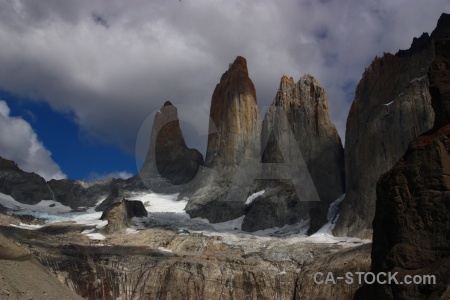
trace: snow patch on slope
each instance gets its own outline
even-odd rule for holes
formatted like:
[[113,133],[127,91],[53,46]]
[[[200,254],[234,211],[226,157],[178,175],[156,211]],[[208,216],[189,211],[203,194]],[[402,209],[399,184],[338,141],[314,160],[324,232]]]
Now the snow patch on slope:
[[249,196],[246,201],[245,204],[245,205],[249,205],[257,198],[265,193],[265,190],[261,190],[263,191],[256,192]]
[[152,193],[147,193],[145,194],[140,194],[133,196],[131,200],[137,200],[142,201],[148,212],[152,213],[161,212],[168,212],[185,214],[184,210],[187,204],[187,200],[183,199],[184,200],[177,200],[179,194],[173,194],[167,195]]
[[0,193],[0,204],[3,206],[12,210],[24,210],[52,214],[57,213],[68,212],[72,210],[71,208],[53,200],[43,200],[38,203],[34,205],[27,204],[21,203],[17,201],[11,196]]
[[332,203],[330,205],[328,211],[327,218],[328,222],[324,225],[315,233],[310,236],[310,238],[319,238],[319,237],[325,241],[326,242],[330,242],[329,236],[330,237],[334,238],[333,237],[332,231],[335,226],[337,220],[339,216],[338,211],[340,203],[345,199],[345,194],[343,194]]

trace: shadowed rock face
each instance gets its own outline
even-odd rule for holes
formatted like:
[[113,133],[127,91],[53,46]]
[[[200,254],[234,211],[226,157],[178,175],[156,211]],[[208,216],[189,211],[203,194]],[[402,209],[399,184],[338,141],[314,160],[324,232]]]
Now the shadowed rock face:
[[150,144],[146,159],[142,168],[135,180],[141,180],[146,187],[156,192],[164,192],[166,193],[180,191],[179,185],[189,183],[195,176],[199,168],[203,163],[203,156],[195,149],[189,149],[186,144],[180,128],[177,109],[171,102],[167,101],[160,110],[156,113],[152,129]]
[[377,208],[373,225],[372,272],[399,272],[398,280],[403,280],[405,275],[437,275],[436,285],[407,285],[375,286],[371,293],[376,293],[378,299],[426,299],[433,294],[441,296],[448,288],[447,300],[450,295],[450,286],[448,280],[450,276],[450,182],[448,178],[450,171],[450,124],[430,135],[423,135],[412,142],[405,155],[392,170],[382,176],[377,186]]
[[94,206],[100,197],[106,197],[115,184],[120,184],[121,180],[110,179],[98,181],[88,182],[76,180],[51,180],[47,182],[37,174],[25,172],[18,168],[15,162],[4,159],[0,157],[0,192],[11,196],[18,202],[29,204],[36,204],[43,200],[54,200],[74,209],[82,207]]
[[436,275],[436,284],[392,285],[380,285],[366,286],[358,292],[358,299],[367,299],[368,294],[379,299],[450,299],[450,293],[450,179],[450,116],[448,107],[450,84],[450,15],[443,14],[438,23],[438,27],[432,34],[435,58],[428,70],[433,107],[435,109],[436,119],[433,129],[412,141],[404,155],[390,171],[381,176],[377,186],[376,212],[373,227],[372,271],[376,273],[383,272],[399,272],[398,280],[403,281],[405,275]]
[[110,179],[101,180],[90,182],[75,180],[51,180],[48,182],[48,186],[51,190],[53,197],[48,199],[55,199],[56,201],[75,209],[79,207],[87,207],[94,206],[99,200],[108,195],[115,185],[120,185],[123,181],[120,179],[114,179],[110,178]]
[[419,39],[415,39],[410,49],[402,51],[394,55],[388,53],[381,58],[375,58],[370,67],[366,68],[362,78],[356,89],[355,99],[351,107],[347,121],[345,152],[346,196],[340,210],[340,216],[334,229],[334,235],[355,235],[366,229],[372,229],[371,225],[375,212],[376,197],[374,188],[381,174],[392,168],[405,151],[410,141],[422,133],[432,128],[434,120],[427,71],[434,58],[433,48],[428,34],[424,34]]
[[[254,191],[265,190],[267,191],[255,200],[249,208],[243,223],[243,230],[252,231],[295,223],[303,219],[311,218],[311,231],[316,231],[327,221],[326,216],[329,204],[344,193],[345,188],[343,147],[335,126],[331,122],[328,111],[328,103],[325,91],[319,84],[316,79],[309,75],[305,75],[296,83],[290,78],[283,76],[276,96],[263,121],[261,137],[261,149],[264,149],[261,162],[265,164],[285,164],[288,172],[281,172],[280,177],[286,180],[265,180],[258,183]],[[298,183],[298,196],[291,182],[298,178],[303,178]],[[273,188],[278,192],[269,192]],[[309,195],[303,192],[309,189]],[[281,184],[282,190],[278,189]]]
[[3,171],[14,171],[18,172],[21,171],[17,164],[13,161],[5,159],[1,157],[0,158],[0,170]]
[[260,122],[259,111],[257,105],[254,86],[248,75],[246,60],[238,56],[227,72],[222,75],[220,82],[215,88],[212,98],[207,152],[205,162],[206,168],[199,174],[190,188],[183,192],[181,196],[187,196],[191,198],[186,208],[186,212],[192,217],[203,217],[212,222],[220,222],[236,218],[244,214],[244,203],[249,191],[248,178],[253,178],[254,174],[253,164],[257,161],[259,164],[259,144]]
[[439,20],[437,27],[432,33],[431,37],[434,41],[435,58],[428,71],[428,77],[430,84],[430,94],[432,98],[432,104],[436,118],[433,128],[436,130],[449,123],[450,117],[450,45],[448,36],[450,31],[450,15],[444,13]]
[[0,193],[12,196],[17,201],[28,204],[36,204],[43,200],[51,200],[53,196],[45,180],[37,174],[25,172],[20,169],[15,162],[0,157]]

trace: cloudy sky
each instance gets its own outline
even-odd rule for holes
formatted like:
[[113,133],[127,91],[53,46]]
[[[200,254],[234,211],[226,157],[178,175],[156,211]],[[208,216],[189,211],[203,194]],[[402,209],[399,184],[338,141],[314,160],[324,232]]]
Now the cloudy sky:
[[145,136],[141,128],[145,120],[167,100],[183,108],[179,108],[188,145],[205,152],[207,122],[211,95],[222,74],[237,55],[246,56],[250,75],[255,85],[259,104],[263,113],[275,96],[281,76],[285,74],[297,80],[306,73],[312,74],[327,91],[331,116],[343,140],[346,119],[356,85],[365,69],[375,57],[409,47],[413,38],[433,30],[441,13],[450,11],[449,0],[288,0],[278,1],[222,0],[163,0],[159,1],[135,0],[0,0],[0,156],[16,160],[23,169],[41,174],[46,178],[94,179],[110,175],[125,177],[136,172],[135,150],[138,136]]

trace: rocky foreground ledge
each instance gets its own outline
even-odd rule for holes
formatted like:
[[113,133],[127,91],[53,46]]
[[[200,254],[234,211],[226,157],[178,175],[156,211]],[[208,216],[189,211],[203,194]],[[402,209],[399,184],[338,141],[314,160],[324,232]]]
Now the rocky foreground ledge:
[[[40,272],[53,273],[52,287],[65,288],[58,290],[60,299],[76,299],[72,291],[84,298],[91,299],[311,299],[350,299],[360,285],[346,285],[342,282],[335,285],[318,285],[312,280],[315,272],[333,272],[337,277],[352,271],[368,271],[370,267],[370,243],[365,244],[356,239],[330,241],[328,237],[302,238],[290,235],[284,237],[258,236],[243,233],[177,230],[156,227],[128,233],[108,235],[105,240],[92,240],[81,232],[91,228],[86,225],[66,223],[55,223],[36,230],[28,230],[11,226],[0,226],[0,237],[9,243],[2,243],[2,249],[9,248],[19,249],[28,262],[33,260]],[[12,291],[2,288],[5,281],[23,280],[4,272],[2,267],[2,285],[0,299],[29,299],[24,291]],[[3,256],[0,260],[2,266],[17,262],[18,258]],[[35,269],[23,270],[23,276],[34,275]],[[37,299],[58,299],[42,297]],[[34,288],[30,284],[26,289]]]

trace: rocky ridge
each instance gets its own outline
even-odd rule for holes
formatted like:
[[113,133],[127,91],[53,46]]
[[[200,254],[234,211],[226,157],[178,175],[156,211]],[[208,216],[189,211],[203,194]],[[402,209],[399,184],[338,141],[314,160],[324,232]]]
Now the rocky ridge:
[[[175,231],[159,228],[141,230],[133,234],[114,234],[101,241],[90,240],[80,233],[86,226],[63,224],[55,224],[33,231],[0,226],[0,234],[27,246],[34,257],[54,274],[63,283],[83,298],[92,299],[211,299],[219,296],[223,299],[303,299],[308,298],[317,286],[308,274],[319,265],[325,265],[332,261],[333,271],[343,274],[352,268],[368,271],[370,246],[347,243],[307,243],[286,238],[259,238],[247,235],[238,236],[204,232]],[[325,288],[321,295],[338,299],[348,299],[359,286],[348,287],[342,284],[329,289]],[[349,269],[349,257],[353,258]]]
[[18,201],[28,204],[36,204],[45,199],[52,199],[53,197],[52,193],[45,180],[37,174],[25,172],[20,169],[15,162],[0,157],[0,192],[11,196]]
[[405,151],[410,141],[422,133],[432,128],[434,117],[429,90],[429,80],[427,73],[429,67],[434,58],[434,54],[430,36],[425,33],[419,39],[415,39],[409,50],[400,51],[395,55],[387,53],[381,58],[375,58],[370,67],[366,68],[362,78],[357,87],[355,98],[348,116],[346,129],[345,150],[346,196],[341,206],[340,216],[334,229],[334,235],[371,235],[372,221],[374,217],[376,197],[375,190],[376,183],[382,174],[392,168]]
[[54,200],[73,209],[82,209],[90,206],[94,206],[99,199],[107,196],[114,185],[118,184],[122,180],[110,179],[88,182],[77,180],[51,180],[47,182],[40,176],[36,174],[23,171],[13,162],[0,157],[0,193],[10,195],[19,202],[33,205],[38,203],[43,200]]

